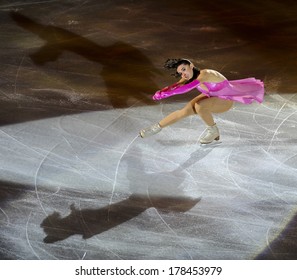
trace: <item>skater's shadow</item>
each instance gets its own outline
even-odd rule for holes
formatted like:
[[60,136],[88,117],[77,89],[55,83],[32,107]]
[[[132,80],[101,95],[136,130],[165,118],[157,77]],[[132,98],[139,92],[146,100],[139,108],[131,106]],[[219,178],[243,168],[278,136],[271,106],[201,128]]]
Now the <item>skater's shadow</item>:
[[[97,63],[102,67],[100,74],[105,83],[107,96],[113,108],[128,107],[127,99],[133,96],[133,99],[140,100],[146,104],[155,104],[150,97],[157,87],[153,80],[153,76],[159,72],[153,65],[145,55],[136,48],[129,44],[119,41],[107,46],[101,46],[92,41],[72,32],[56,26],[41,24],[17,12],[10,12],[11,17],[20,27],[35,34],[45,42],[44,46],[30,56],[34,63],[38,65],[44,65],[45,63],[58,60],[64,52],[68,51],[79,55],[90,61]],[[79,65],[81,71],[83,71],[84,64]]]
[[97,209],[76,209],[73,204],[70,208],[72,213],[65,217],[63,219],[57,211],[50,215],[42,222],[41,226],[46,234],[47,235],[44,239],[44,243],[51,243],[65,239],[73,235],[80,234],[85,240],[95,235],[100,234],[128,221],[136,217],[152,206],[165,211],[170,211],[185,212],[191,209],[200,199],[195,199],[172,197],[149,197],[137,195],[133,195],[128,198],[112,205]]
[[180,212],[184,213],[191,209],[200,201],[201,197],[194,198],[186,195],[182,185],[186,177],[185,169],[206,156],[211,150],[200,150],[193,153],[189,159],[181,165],[176,167],[173,171],[163,172],[162,171],[153,173],[146,172],[141,159],[142,155],[140,150],[135,148],[132,153],[124,157],[122,164],[127,166],[127,178],[130,183],[130,191],[133,193],[126,199],[119,201],[98,209],[78,209],[72,204],[70,214],[63,218],[57,211],[45,218],[41,225],[47,235],[44,239],[44,243],[51,243],[68,238],[73,235],[79,234],[85,239],[89,238],[95,235],[100,234],[126,222],[136,217],[153,206],[159,212]]

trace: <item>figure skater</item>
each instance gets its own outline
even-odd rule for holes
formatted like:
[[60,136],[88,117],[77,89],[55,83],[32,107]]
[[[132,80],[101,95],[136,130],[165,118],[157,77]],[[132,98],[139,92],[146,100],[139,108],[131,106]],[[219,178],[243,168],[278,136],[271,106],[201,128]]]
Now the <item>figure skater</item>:
[[170,86],[164,88],[156,92],[153,97],[154,100],[160,100],[178,94],[182,94],[190,91],[195,88],[201,93],[189,102],[185,107],[170,114],[157,123],[140,131],[140,136],[143,138],[153,135],[161,131],[165,127],[170,125],[184,118],[195,114],[199,115],[207,127],[200,139],[200,144],[207,144],[220,139],[219,131],[212,114],[225,112],[231,109],[234,101],[240,102],[248,105],[254,101],[261,103],[264,97],[264,86],[263,82],[254,78],[249,78],[229,81],[220,73],[214,70],[207,69],[199,70],[189,59],[180,58],[178,59],[168,59],[163,66],[167,69],[175,69],[175,76],[181,77],[178,82]]

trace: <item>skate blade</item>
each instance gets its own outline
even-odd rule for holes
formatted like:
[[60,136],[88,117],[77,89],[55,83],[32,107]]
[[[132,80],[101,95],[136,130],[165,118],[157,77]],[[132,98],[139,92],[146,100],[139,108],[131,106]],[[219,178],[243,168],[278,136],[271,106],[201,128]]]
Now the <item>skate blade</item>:
[[208,143],[200,143],[200,146],[219,146],[222,142],[223,141],[215,140],[217,141],[213,141]]

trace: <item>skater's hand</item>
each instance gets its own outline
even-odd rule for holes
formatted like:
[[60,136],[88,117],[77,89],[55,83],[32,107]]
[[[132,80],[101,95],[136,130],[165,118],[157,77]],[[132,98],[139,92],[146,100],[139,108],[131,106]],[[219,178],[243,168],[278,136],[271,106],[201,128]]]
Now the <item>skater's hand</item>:
[[175,94],[173,91],[180,86],[178,83],[176,83],[170,86],[168,86],[156,92],[152,98],[154,99],[152,100],[160,100],[171,96]]
[[176,83],[170,86],[163,88],[163,89],[156,92],[153,97],[153,100],[158,100],[162,99],[167,98],[174,95],[181,94],[188,92],[195,88],[197,88],[200,82],[197,80],[195,80],[187,84],[184,84]]
[[152,98],[154,99],[152,100],[160,100],[171,96],[172,95],[168,92],[157,91]]

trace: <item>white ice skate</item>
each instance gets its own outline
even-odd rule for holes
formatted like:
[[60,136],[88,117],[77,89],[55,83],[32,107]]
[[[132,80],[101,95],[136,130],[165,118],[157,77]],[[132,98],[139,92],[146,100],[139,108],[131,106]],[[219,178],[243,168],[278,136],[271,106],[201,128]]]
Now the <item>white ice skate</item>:
[[205,132],[200,139],[200,143],[203,144],[208,144],[214,141],[214,140],[218,141],[220,138],[219,130],[218,129],[215,123],[213,126],[208,126]]
[[161,131],[162,128],[161,127],[158,123],[155,124],[147,128],[143,129],[139,132],[140,136],[143,138],[154,135],[155,134]]

